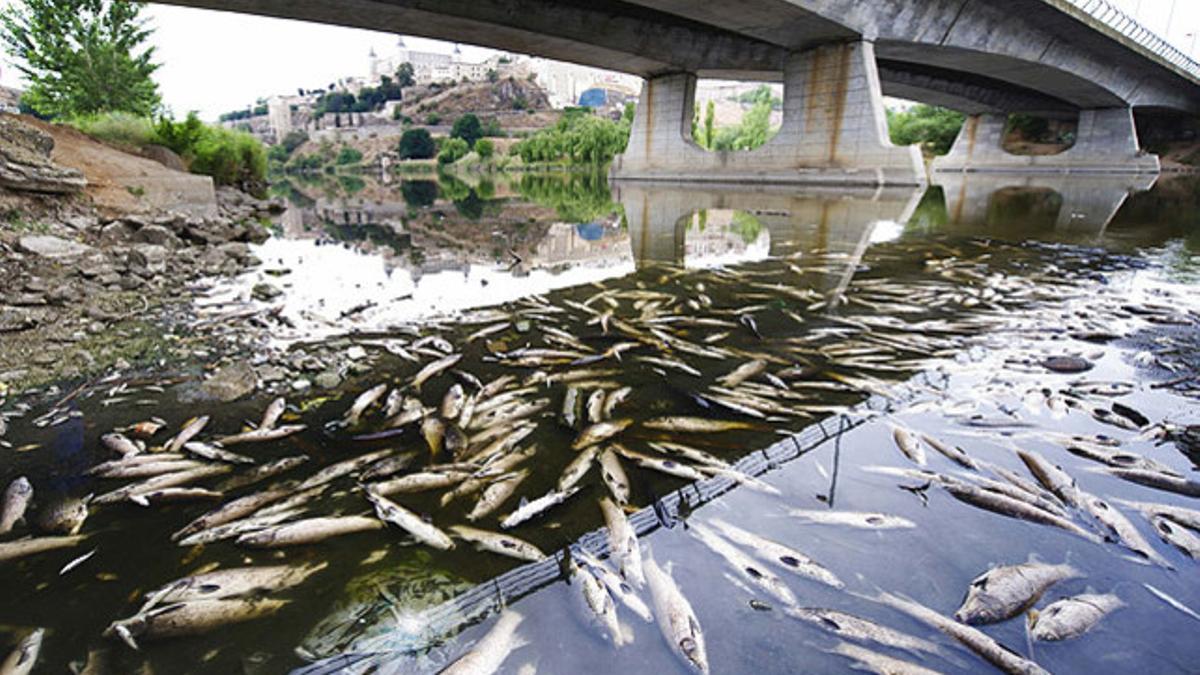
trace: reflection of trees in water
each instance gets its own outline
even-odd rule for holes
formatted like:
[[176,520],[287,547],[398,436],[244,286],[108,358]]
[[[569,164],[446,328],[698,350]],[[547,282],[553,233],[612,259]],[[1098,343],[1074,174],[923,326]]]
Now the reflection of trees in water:
[[1005,188],[994,192],[989,203],[986,222],[1000,224],[1022,221],[1029,227],[1040,229],[1054,229],[1063,205],[1063,197],[1058,193],[1050,189]]
[[289,179],[283,179],[271,185],[269,192],[270,196],[284,199],[291,205],[301,208],[313,208],[317,202],[295,186],[296,185]]
[[619,205],[613,202],[606,175],[602,170],[561,174],[524,174],[515,186],[524,198],[555,210],[559,218],[566,222],[588,222],[610,215],[619,210]]
[[905,229],[920,232],[927,232],[944,227],[948,221],[948,213],[943,188],[939,186],[932,186],[927,189],[912,215],[905,225]]
[[735,211],[730,226],[730,231],[739,235],[742,240],[747,246],[758,240],[764,228],[764,226],[760,220],[751,213],[743,211]]
[[403,200],[409,206],[415,208],[422,208],[432,206],[437,199],[439,191],[437,182],[429,180],[403,180],[400,187]]
[[338,175],[337,179],[340,187],[347,195],[353,195],[365,189],[366,185],[365,181],[360,177],[353,175]]
[[367,241],[378,247],[387,247],[397,254],[411,248],[411,236],[406,233],[398,233],[392,226],[373,224],[340,224],[326,219],[324,223],[324,232],[333,240],[347,243]]

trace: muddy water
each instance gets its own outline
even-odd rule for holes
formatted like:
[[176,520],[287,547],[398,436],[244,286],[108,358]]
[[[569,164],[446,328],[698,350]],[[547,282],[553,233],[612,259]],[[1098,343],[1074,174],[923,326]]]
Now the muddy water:
[[[310,462],[278,479],[301,479],[334,462],[384,448],[418,452],[421,465],[435,463],[416,424],[376,441],[360,438],[387,428],[378,407],[353,426],[339,424],[357,394],[383,382],[435,409],[450,386],[511,376],[531,432],[515,446],[536,448],[518,494],[476,526],[497,531],[499,517],[556,486],[579,432],[559,419],[566,390],[632,390],[611,416],[632,423],[616,440],[633,451],[654,454],[652,442],[679,442],[731,462],[831,416],[850,412],[871,395],[894,396],[886,419],[875,417],[762,476],[780,495],[740,488],[690,514],[698,523],[717,517],[794,547],[824,564],[847,584],[843,591],[784,576],[801,605],[837,608],[939,643],[936,656],[878,650],[944,672],[981,672],[987,664],[929,628],[867,599],[882,590],[903,594],[950,616],[971,579],[993,564],[1070,561],[1084,575],[1054,588],[1043,602],[1087,591],[1116,593],[1126,605],[1079,639],[1030,646],[1021,616],[985,631],[1053,672],[1134,670],[1187,673],[1198,652],[1186,639],[1196,621],[1148,593],[1144,583],[1200,609],[1200,588],[1188,581],[1196,563],[1160,541],[1138,512],[1124,512],[1174,570],[1145,564],[1114,543],[1096,544],[1065,532],[978,510],[925,481],[881,473],[879,467],[916,468],[892,443],[890,424],[899,423],[961,447],[973,457],[1030,477],[1012,447],[1039,450],[1096,495],[1191,506],[1194,500],[1121,481],[1066,450],[1053,434],[1104,434],[1186,476],[1193,465],[1170,441],[1100,422],[1092,411],[1119,401],[1158,423],[1198,424],[1195,398],[1152,384],[1179,380],[1151,352],[1159,331],[1195,329],[1196,186],[1178,182],[1155,187],[1123,181],[949,180],[927,192],[674,189],[640,185],[609,187],[592,176],[525,176],[510,180],[291,185],[294,208],[258,254],[265,264],[243,280],[211,289],[210,312],[242,306],[279,308],[262,352],[318,350],[338,335],[336,351],[363,350],[347,380],[335,390],[297,389],[289,379],[234,404],[180,404],[174,385],[158,387],[152,371],[118,392],[115,382],[28,401],[30,411],[10,419],[1,482],[28,475],[40,503],[54,495],[103,493],[124,483],[82,475],[111,454],[98,443],[100,434],[156,416],[167,424],[149,443],[162,444],[193,415],[212,415],[202,440],[238,431],[279,394],[292,404],[286,420],[309,428],[285,440],[233,447],[260,462],[303,452]],[[58,672],[89,657],[112,673],[277,673],[335,654],[385,650],[363,661],[381,672],[435,672],[487,631],[495,619],[486,612],[432,625],[421,612],[522,565],[461,543],[445,553],[422,546],[394,527],[276,551],[246,549],[225,541],[188,549],[171,544],[170,534],[212,505],[96,506],[76,548],[2,563],[0,621],[11,643],[34,625],[48,629],[38,672]],[[679,524],[643,536],[643,548],[672,571],[706,633],[712,672],[844,672],[850,665],[826,631],[795,621]],[[109,622],[135,613],[146,591],[202,568],[327,561],[327,567],[298,588],[274,595],[290,602],[278,614],[193,637],[142,641],[140,653],[99,636]],[[653,625],[621,610],[634,644],[614,650],[572,611],[571,587],[557,581],[512,601],[524,645],[507,658],[502,672],[684,672]],[[608,492],[593,466],[575,497],[511,532],[551,554],[603,524],[596,500]],[[797,523],[788,509],[877,510],[912,520],[916,528],[879,532]],[[370,512],[351,474],[305,504],[305,516]],[[464,522],[474,496],[439,505],[440,490],[394,497],[441,528]],[[688,484],[624,461],[636,509]],[[749,427],[711,433],[663,432],[646,421],[669,416],[702,418]],[[438,336],[463,360],[414,391],[413,374],[440,356]],[[1046,357],[1080,355],[1094,367],[1083,375],[1054,374],[1039,365]],[[718,380],[754,358],[767,362],[766,372],[735,386]],[[963,469],[930,450],[927,469],[950,476]],[[934,373],[938,388],[894,389],[918,373]],[[269,304],[248,298],[264,282],[284,292]],[[62,566],[95,548],[95,555],[61,577]],[[494,421],[482,417],[463,431],[480,434]],[[1084,381],[1131,385],[1109,393]],[[1094,531],[1086,513],[1070,517]],[[270,481],[226,494],[246,495]]]

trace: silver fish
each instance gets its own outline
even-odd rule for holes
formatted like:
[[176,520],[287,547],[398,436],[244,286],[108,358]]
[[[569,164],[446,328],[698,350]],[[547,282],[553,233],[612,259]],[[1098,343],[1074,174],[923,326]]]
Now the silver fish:
[[893,648],[914,652],[918,651],[932,653],[939,653],[937,645],[931,642],[842,611],[824,608],[806,607],[786,607],[783,611],[789,617],[812,624],[841,638],[858,642],[871,642]]
[[937,671],[845,642],[841,642],[830,651],[854,660],[851,667],[882,675],[940,675]]
[[165,449],[166,452],[179,452],[184,446],[188,442],[202,432],[210,420],[210,416],[201,416],[188,421],[177,435],[166,444]]
[[475,644],[473,648],[458,658],[441,671],[438,675],[492,675],[498,671],[511,652],[525,643],[516,633],[516,629],[524,617],[512,610],[505,610],[487,634]]
[[183,449],[192,454],[205,459],[234,464],[255,464],[256,460],[246,456],[224,450],[215,446],[200,442],[191,441],[183,445]]
[[33,496],[33,488],[29,480],[24,476],[19,476],[8,485],[3,496],[3,502],[0,506],[0,534],[6,534],[11,531],[15,524],[23,519]]
[[273,428],[261,428],[241,433],[221,437],[217,439],[216,443],[226,447],[237,444],[256,442],[264,442],[281,439],[304,431],[308,426],[301,424],[280,426]]
[[643,427],[656,430],[690,433],[712,433],[736,430],[754,429],[754,425],[743,422],[690,417],[661,417],[651,419],[642,423]]
[[382,449],[361,455],[329,465],[304,480],[296,487],[297,492],[313,487],[326,484],[344,476],[350,475],[365,467],[393,454],[394,450],[390,449]]
[[1080,505],[1082,497],[1076,482],[1070,475],[1059,466],[1052,463],[1039,453],[1022,449],[1017,451],[1019,457],[1034,476],[1042,485],[1069,506],[1076,507]]
[[632,387],[625,386],[614,390],[607,394],[602,409],[602,419],[611,419],[616,407],[626,400],[632,392]]
[[562,503],[579,491],[580,487],[575,487],[563,492],[552,491],[534,500],[523,504],[500,521],[501,529],[511,529],[524,522],[540,515],[551,508]]
[[600,451],[596,445],[583,450],[570,462],[561,475],[557,484],[557,489],[561,491],[573,487],[587,474]]
[[372,406],[382,398],[387,391],[388,385],[384,383],[375,386],[360,394],[354,401],[344,417],[344,421],[347,426],[354,426],[359,423],[363,414]]
[[783,581],[771,571],[762,566],[705,525],[693,521],[689,527],[691,533],[711,550],[727,561],[730,567],[746,580],[787,606],[797,605],[796,597]]
[[223,493],[204,488],[186,487],[168,487],[145,492],[134,493],[128,497],[129,501],[144,507],[148,507],[152,504],[213,500],[219,501],[224,497]]
[[176,532],[171,537],[173,541],[178,541],[188,536],[214,527],[228,523],[251,514],[264,506],[281,499],[295,492],[295,484],[285,484],[238,498],[198,517]]
[[906,457],[915,463],[920,466],[925,466],[927,462],[925,451],[916,435],[907,429],[897,425],[893,425],[892,430],[893,439],[896,445]]
[[1067,564],[1057,565],[1030,562],[1022,564],[993,567],[972,580],[963,603],[954,615],[957,620],[972,625],[989,624],[1006,620],[1026,610],[1036,602],[1048,588],[1060,581],[1081,576],[1077,570]]
[[274,548],[315,543],[336,536],[381,529],[386,526],[379,519],[365,516],[343,516],[341,517],[317,517],[269,527],[258,531],[240,535],[235,542],[239,545],[255,548]]
[[610,559],[614,561],[623,579],[638,589],[645,584],[641,554],[636,533],[622,509],[606,496],[598,500],[607,528]]
[[1083,529],[1073,522],[1053,513],[1044,510],[1027,502],[964,484],[948,484],[943,487],[960,501],[1002,515],[1035,523],[1057,527],[1093,542],[1099,543],[1101,539],[1093,533]]
[[137,455],[144,451],[144,446],[139,444],[120,433],[114,432],[101,436],[100,440],[104,447],[125,457]]
[[442,372],[458,363],[462,356],[461,354],[450,354],[428,364],[419,371],[415,376],[412,384],[415,390],[419,392],[423,383]]
[[148,492],[169,487],[175,487],[213,476],[227,473],[233,468],[226,464],[205,466],[193,469],[158,476],[111,491],[92,500],[96,504],[116,503],[127,500],[131,495]]
[[0,665],[0,675],[29,675],[33,670],[37,662],[45,632],[44,628],[37,628],[19,642],[16,647]]
[[275,428],[278,422],[286,410],[286,398],[280,397],[273,400],[265,410],[258,429],[271,429]]
[[572,549],[571,554],[587,565],[591,571],[604,585],[612,596],[628,609],[648,623],[652,623],[654,619],[651,610],[638,595],[637,591],[601,560],[585,550],[581,549]]
[[113,622],[104,632],[105,637],[120,638],[136,649],[135,637],[155,638],[200,635],[220,627],[243,622],[273,614],[286,605],[287,601],[264,598],[237,598],[233,599],[203,600],[162,606],[120,621]]
[[766,361],[760,360],[753,360],[741,365],[734,370],[718,379],[723,386],[730,388],[735,388],[745,381],[753,378],[765,371],[768,365]]
[[1163,540],[1175,547],[1190,558],[1200,560],[1200,535],[1167,517],[1161,516],[1152,516],[1150,520],[1155,529]]
[[1153,563],[1168,569],[1173,569],[1172,565],[1154,549],[1152,545],[1145,539],[1129,519],[1117,509],[1102,499],[1094,495],[1086,493],[1081,493],[1084,507],[1094,518],[1108,529],[1116,538],[1119,543],[1140,556]]
[[605,586],[587,565],[580,565],[571,555],[565,559],[567,570],[567,580],[572,589],[572,594],[575,601],[574,606],[583,623],[597,627],[605,639],[619,648],[631,640],[626,634],[617,617],[615,603]]
[[145,612],[157,606],[201,600],[223,599],[265,592],[275,592],[298,586],[314,574],[328,567],[328,561],[314,564],[231,568],[180,578],[146,594],[146,601],[138,612]]
[[1031,620],[1030,634],[1033,639],[1040,641],[1059,641],[1080,636],[1089,631],[1108,614],[1125,605],[1116,594],[1082,594],[1059,600],[1036,612]]
[[485,489],[477,502],[467,517],[472,522],[479,520],[488,516],[510,499],[520,485],[531,473],[527,468],[495,481]]
[[652,558],[647,558],[644,562],[645,575],[652,599],[652,603],[661,633],[670,648],[692,672],[708,675],[709,669],[703,631],[690,604],[675,583],[669,572],[660,568]]
[[1200,482],[1158,471],[1139,469],[1109,468],[1107,472],[1124,479],[1150,487],[1192,497],[1200,497]]
[[718,518],[713,518],[708,523],[732,542],[748,549],[757,557],[778,567],[838,589],[844,588],[844,583],[830,570],[796,550],[775,541],[752,533],[728,523]]
[[641,467],[690,481],[697,481],[704,480],[705,476],[701,472],[689,465],[683,464],[672,459],[656,457],[632,450],[623,446],[614,444],[611,448]]
[[473,544],[480,549],[521,560],[535,562],[545,559],[546,555],[539,549],[527,542],[510,535],[497,533],[462,525],[454,525],[447,528],[457,537]]
[[956,640],[999,669],[1011,675],[1050,675],[1047,671],[1034,662],[1020,656],[977,629],[954,621],[918,603],[887,593],[881,593],[877,599],[881,603],[905,613]]
[[233,521],[196,532],[180,538],[177,543],[184,547],[210,543],[239,536],[251,532],[259,531],[286,521],[302,513],[300,509],[282,510]]
[[976,470],[979,468],[975,461],[963,450],[956,446],[952,446],[928,434],[921,434],[921,439],[934,450],[963,467],[972,470]]
[[618,505],[623,506],[629,504],[630,494],[630,485],[629,480],[616,454],[610,447],[599,453],[599,462],[601,469],[601,477]]
[[859,529],[885,530],[890,529],[910,529],[915,528],[916,524],[909,520],[901,517],[882,513],[793,509],[788,511],[789,516],[801,519],[808,523],[846,526]]
[[591,425],[583,430],[572,445],[572,449],[580,450],[607,440],[621,433],[633,423],[633,419],[621,419],[619,420],[610,420]]
[[217,490],[227,492],[239,489],[276,475],[289,471],[307,462],[310,458],[306,455],[296,455],[282,458],[262,465],[226,480],[217,485]]
[[6,561],[57,549],[72,547],[82,542],[86,537],[82,535],[72,536],[55,536],[28,538],[5,542],[0,542],[0,562]]
[[440,550],[450,550],[456,546],[449,536],[436,527],[426,522],[419,516],[381,495],[367,489],[364,493],[373,506],[378,517],[382,520],[393,524],[408,532],[420,542]]
[[421,492],[430,490],[447,488],[458,484],[470,477],[470,473],[462,471],[446,471],[442,472],[425,472],[415,473],[384,481],[370,484],[371,489],[384,496],[399,493]]
[[449,389],[443,397],[440,408],[440,413],[443,418],[447,420],[454,420],[459,416],[463,409],[466,399],[466,394],[461,384],[455,383]]

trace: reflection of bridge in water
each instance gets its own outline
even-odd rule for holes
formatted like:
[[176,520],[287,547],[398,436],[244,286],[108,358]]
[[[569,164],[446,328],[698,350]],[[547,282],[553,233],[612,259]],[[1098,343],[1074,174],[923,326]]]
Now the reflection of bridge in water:
[[[1055,234],[1101,236],[1130,195],[1151,189],[1157,180],[1157,175],[1101,175],[1075,176],[1043,174],[938,173],[934,183],[943,189],[948,217],[947,224],[955,229],[986,230],[994,228],[1011,237],[1015,234],[1036,234],[1051,221]],[[1049,195],[1057,195],[1057,200],[1050,200],[1041,214],[1044,218],[1025,218],[1025,228],[1019,228],[1013,217],[1013,210],[1021,208],[1019,196]],[[1030,208],[1027,200],[1024,208]]]

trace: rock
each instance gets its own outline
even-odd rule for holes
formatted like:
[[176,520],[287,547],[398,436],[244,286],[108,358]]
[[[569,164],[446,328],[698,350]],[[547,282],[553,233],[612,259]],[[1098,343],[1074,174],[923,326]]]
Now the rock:
[[48,303],[44,295],[39,293],[18,293],[4,298],[5,303],[14,306],[43,306]]
[[319,387],[325,389],[336,389],[342,382],[342,378],[338,372],[334,370],[326,370],[319,374],[314,379],[314,383]]
[[98,224],[98,220],[95,216],[87,215],[77,215],[62,219],[62,222],[69,227],[80,232],[89,230],[95,228]]
[[277,382],[286,378],[289,372],[283,367],[272,365],[267,365],[258,369],[259,377],[265,382]]
[[136,228],[128,223],[121,221],[113,221],[102,227],[100,231],[100,240],[102,245],[114,245],[130,241],[136,232]]
[[170,248],[177,248],[182,246],[182,241],[172,232],[162,225],[155,224],[146,226],[137,231],[132,237],[133,241]]
[[0,308],[0,334],[18,332],[31,329],[37,326],[37,322],[30,313],[22,310],[4,308]]
[[1053,372],[1062,373],[1082,373],[1090,370],[1095,366],[1089,361],[1080,357],[1066,356],[1057,356],[1048,358],[1042,361],[1040,365]]
[[252,290],[252,297],[257,300],[265,302],[271,301],[283,295],[283,291],[273,285],[264,282],[254,286]]
[[238,362],[221,368],[209,379],[190,387],[182,387],[179,396],[180,401],[185,403],[204,402],[213,402],[230,403],[255,391],[258,385],[258,376],[249,364]]
[[300,379],[293,381],[292,386],[293,390],[300,392],[305,391],[311,388],[312,384],[309,380],[303,379]]
[[170,149],[164,146],[158,145],[149,145],[141,148],[141,154],[145,157],[161,164],[167,168],[182,172],[187,172],[188,170],[186,165],[180,156]]
[[130,248],[125,261],[132,268],[137,269],[139,268],[154,273],[164,272],[171,254],[170,250],[163,246],[152,244],[139,244]]
[[60,259],[77,257],[90,252],[94,249],[84,244],[49,235],[28,235],[20,238],[18,247],[25,252],[53,259]]
[[366,350],[360,346],[356,345],[349,348],[346,353],[347,358],[353,361],[361,360],[367,356]]
[[78,170],[62,167],[52,162],[49,157],[55,143],[51,136],[11,115],[2,115],[0,119],[0,186],[18,191],[60,194],[79,193],[87,184],[86,179]]

